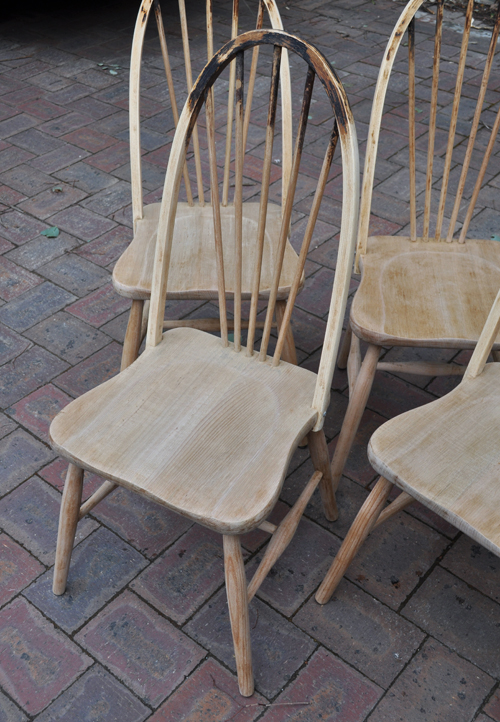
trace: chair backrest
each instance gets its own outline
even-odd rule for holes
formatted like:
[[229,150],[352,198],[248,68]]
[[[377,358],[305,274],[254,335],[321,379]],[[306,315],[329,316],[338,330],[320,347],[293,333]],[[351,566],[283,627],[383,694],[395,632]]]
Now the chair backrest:
[[[129,123],[133,219],[135,223],[143,217],[143,204],[140,123],[140,83],[144,41],[149,17],[153,7],[168,88],[168,92],[175,128],[178,124],[179,116],[175,88],[175,80],[168,48],[159,0],[143,0],[138,15],[133,38],[131,58],[129,101]],[[288,182],[291,167],[292,137],[291,97],[290,72],[285,51],[282,59],[281,73],[283,167],[284,180]],[[235,66],[233,62],[230,70],[226,125],[226,132],[222,204],[227,206],[229,193],[235,81]],[[193,84],[192,56],[189,39],[189,32],[185,0],[178,0],[179,15],[186,84],[185,96],[191,91]],[[266,11],[272,28],[283,29],[280,15],[275,0],[258,0],[256,28],[262,28]],[[203,186],[200,150],[197,127],[193,131],[193,146],[198,203],[204,206],[205,200]],[[212,0],[206,0],[206,59],[202,59],[202,67],[214,54],[214,30]],[[246,143],[258,58],[258,47],[254,52],[248,87],[244,137]],[[238,35],[239,13],[239,0],[233,0],[231,30],[231,39]],[[186,164],[184,175],[188,204],[193,205],[193,191]]]
[[[357,140],[353,118],[343,86],[322,54],[312,46],[282,31],[265,31],[255,30],[244,34],[226,44],[207,65],[194,85],[181,115],[171,150],[160,213],[146,346],[151,349],[161,341],[170,256],[179,190],[186,151],[201,108],[205,104],[213,221],[218,281],[218,296],[222,343],[230,352],[242,352],[241,323],[242,232],[244,155],[244,51],[263,45],[274,46],[261,188],[255,236],[255,251],[247,261],[253,264],[252,283],[246,350],[248,356],[254,356],[255,335],[264,239],[268,217],[268,202],[280,65],[283,49],[288,49],[302,58],[307,72],[295,143],[291,174],[284,204],[279,235],[272,264],[273,272],[259,353],[256,361],[278,366],[297,293],[300,287],[305,263],[336,145],[340,138],[343,174],[343,198],[340,227],[340,235],[335,277],[313,405],[318,412],[316,430],[321,429],[326,411],[345,310],[354,253],[358,211],[359,175]],[[273,318],[304,144],[314,80],[317,74],[332,106],[331,134],[325,137],[326,150],[315,193],[309,196],[310,212],[296,269],[272,360],[267,355]],[[213,83],[232,59],[236,59],[236,108],[234,262],[233,296],[234,302],[234,345],[228,341],[226,300],[219,186],[214,128]]]
[[[387,89],[397,52],[407,32],[408,112],[409,154],[410,238],[452,242],[461,224],[458,242],[464,243],[485,176],[500,124],[500,108],[492,122],[490,118],[494,103],[487,93],[500,26],[500,3],[492,30],[473,35],[472,30],[474,0],[468,1],[461,41],[457,31],[457,24],[446,23],[444,0],[437,0],[424,18],[434,24],[433,33],[429,22],[415,22],[415,16],[425,0],[410,0],[397,21],[386,48],[378,76],[369,128],[362,189],[356,267],[360,256],[366,252],[377,151]],[[416,147],[424,126],[427,131],[427,156],[425,176],[425,192],[421,192],[423,208],[417,208],[417,186]],[[463,203],[467,179],[472,168],[475,179],[469,202]],[[437,147],[436,138],[447,125],[446,150]],[[440,186],[436,183],[437,177],[435,160],[441,156],[444,160]],[[486,54],[479,53],[488,42],[489,34],[489,48]],[[482,119],[482,113],[488,113],[487,124]],[[419,38],[415,37],[416,24],[419,28]],[[396,68],[404,72],[402,61]],[[426,81],[430,70],[433,81]],[[466,84],[467,94],[463,93]]]

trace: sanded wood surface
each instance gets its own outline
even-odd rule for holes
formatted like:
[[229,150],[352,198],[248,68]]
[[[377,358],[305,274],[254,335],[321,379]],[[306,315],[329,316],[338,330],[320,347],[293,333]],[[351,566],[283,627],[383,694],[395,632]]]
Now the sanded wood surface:
[[[214,227],[212,206],[190,206],[186,203],[178,203],[167,289],[167,298],[185,298],[218,299],[217,267],[215,254]],[[144,218],[137,223],[137,230],[134,239],[116,264],[113,273],[113,284],[120,294],[135,299],[150,299],[160,203],[144,206]],[[242,298],[250,299],[254,259],[259,211],[259,203],[243,203],[243,255]],[[260,281],[260,291],[263,298],[269,295],[274,269],[275,247],[278,241],[281,224],[281,206],[269,203],[264,238],[262,271]],[[220,207],[226,292],[232,294],[234,278],[234,239],[235,223],[234,206]],[[278,298],[285,299],[288,295],[298,263],[298,256],[287,240]]]
[[351,313],[351,324],[355,333],[363,339],[380,345],[397,344],[408,346],[422,346],[472,348],[477,341],[500,286],[500,242],[487,240],[467,240],[466,244],[436,242],[412,241],[406,237],[377,236],[368,238],[367,255],[362,260],[362,279],[353,302]]
[[427,506],[494,553],[500,556],[500,398],[500,364],[487,364],[482,374],[473,379],[465,378],[459,386],[441,399],[403,414],[387,422],[372,435],[368,449],[369,461],[377,471],[413,497]]
[[126,370],[68,405],[52,422],[50,433],[53,448],[76,464],[149,497],[190,518],[221,532],[241,533],[255,527],[265,518],[277,499],[290,457],[301,438],[312,428],[317,416],[311,404],[317,377],[310,371],[285,363],[276,368],[221,345],[220,339],[195,329],[181,328],[167,332],[159,345],[146,351]]

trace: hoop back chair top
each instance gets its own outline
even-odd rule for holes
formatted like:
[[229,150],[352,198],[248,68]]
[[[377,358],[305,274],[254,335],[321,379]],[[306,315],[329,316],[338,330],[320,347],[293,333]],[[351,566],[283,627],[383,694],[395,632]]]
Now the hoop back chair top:
[[[313,47],[284,32],[255,30],[241,35],[216,53],[196,82],[182,111],[170,154],[159,218],[146,350],[128,369],[70,404],[52,422],[50,434],[55,449],[75,465],[96,472],[112,482],[136,490],[178,512],[224,534],[239,534],[258,526],[276,502],[291,455],[304,434],[321,431],[329,400],[329,394],[345,308],[354,253],[358,203],[358,165],[355,127],[344,89],[325,58]],[[187,149],[203,103],[205,107],[211,184],[211,205],[221,333],[220,338],[192,328],[180,328],[162,333],[179,191]],[[280,360],[285,339],[337,140],[340,140],[343,170],[343,198],[339,249],[329,314],[318,374]],[[275,255],[262,337],[258,352],[256,336],[261,267],[268,212],[270,176],[282,50],[294,52],[307,63],[307,75],[293,159]],[[282,324],[273,355],[269,355],[273,314],[277,298],[315,75],[331,101],[334,120],[309,217]],[[242,251],[244,139],[244,51],[263,45],[274,46],[262,181],[257,217],[254,251],[246,258]],[[233,254],[235,262],[229,303],[225,270],[214,124],[213,83],[233,59],[236,63],[236,151]],[[247,338],[242,335],[242,264],[252,264]],[[227,303],[234,307],[234,341],[228,340]]]
[[[153,9],[157,26],[174,125],[179,123],[176,88],[179,71],[174,67],[168,48],[159,0],[143,0],[136,23],[132,48],[130,78],[130,141],[132,204],[135,238],[115,265],[113,276],[114,287],[121,295],[141,300],[150,299],[153,261],[160,208],[160,203],[143,204],[140,117],[140,88],[142,56],[148,20]],[[183,243],[174,241],[169,299],[193,298],[208,299],[217,297],[216,270],[211,262],[213,241],[209,209],[210,201],[206,194],[203,176],[203,159],[197,124],[191,133],[196,182],[191,181],[187,162],[184,167],[183,176],[187,201],[179,206],[176,234]],[[216,113],[217,131],[226,137],[218,142],[225,142],[223,183],[221,196],[223,241],[231,233],[234,211],[230,196],[235,84],[235,62],[230,67],[224,130],[221,126],[224,121],[223,96],[219,93]],[[280,73],[282,124],[282,163],[283,185],[287,189],[291,169],[292,131],[290,73],[286,50],[284,50]],[[179,0],[178,4],[187,92],[193,87],[193,59],[199,59],[199,48],[191,49],[185,0]],[[255,47],[249,76],[244,125],[244,143],[246,147],[256,78],[259,47]],[[262,28],[266,13],[273,28],[282,29],[282,23],[275,0],[259,0],[256,27]],[[297,261],[293,248],[287,244],[280,299],[286,299]],[[282,208],[269,203],[270,216],[266,241],[267,253],[279,229]],[[214,29],[212,0],[206,0],[206,36],[207,58],[211,58],[214,52]],[[244,246],[254,233],[257,205],[245,202],[243,234]],[[240,15],[239,0],[233,0],[232,10],[231,37],[237,37]],[[264,272],[262,282],[264,297],[268,289],[268,274]],[[243,287],[249,298],[249,280],[244,276]],[[232,268],[232,260],[226,252],[226,266]]]
[[[487,53],[480,55],[476,46],[470,46],[473,0],[468,3],[462,37],[445,25],[444,0],[438,0],[434,7],[435,26],[433,36],[429,33],[430,27],[414,17],[424,0],[410,0],[401,15],[389,40],[379,72],[370,122],[362,188],[356,262],[356,270],[362,269],[362,280],[352,307],[351,324],[356,335],[374,344],[471,348],[476,343],[500,283],[500,246],[496,240],[466,237],[474,225],[481,189],[489,178],[488,169],[500,123],[500,108],[496,110],[496,96],[491,96],[488,90],[500,27],[500,10],[496,17]],[[406,68],[406,62],[396,54],[406,37],[408,48],[408,161],[409,183],[409,234],[394,236],[369,236],[377,153],[386,97],[392,70]],[[400,169],[398,181],[401,188],[406,188],[406,169]],[[377,204],[388,203],[391,190],[385,200],[377,197]],[[384,182],[374,189],[384,193]]]

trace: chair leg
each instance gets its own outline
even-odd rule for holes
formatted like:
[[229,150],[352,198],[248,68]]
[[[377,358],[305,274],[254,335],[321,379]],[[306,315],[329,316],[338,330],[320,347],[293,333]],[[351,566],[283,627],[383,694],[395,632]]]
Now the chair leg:
[[331,466],[333,489],[337,488],[348,456],[355,438],[371,389],[381,348],[370,344],[368,348],[359,373],[352,393],[350,397],[348,406],[334,454]]
[[239,689],[242,696],[249,697],[254,693],[254,686],[252,666],[249,616],[248,605],[247,586],[242,553],[239,537],[235,536],[223,535],[226,589],[236,662]]
[[[289,324],[286,334],[285,341],[281,357],[284,361],[297,365],[297,359],[293,333],[291,328],[291,324]],[[286,301],[276,301],[275,310],[278,334],[279,333],[284,315],[286,306]]]
[[350,350],[352,331],[350,324],[348,322],[348,325],[344,335],[341,347],[338,356],[337,360],[337,364],[338,368],[343,370],[346,369]]
[[338,517],[338,512],[335,495],[336,488],[333,487],[328,448],[324,432],[325,431],[321,430],[317,432],[310,432],[308,435],[308,443],[312,461],[315,471],[320,471],[323,475],[319,485],[325,516],[330,521],[336,521]]
[[360,339],[354,334],[352,334],[347,364],[347,372],[349,388],[349,396],[352,395],[361,367],[361,356]]
[[128,322],[123,348],[121,364],[121,372],[130,365],[137,359],[142,338],[141,334],[144,300],[133,300]]
[[374,526],[384,506],[392,488],[393,484],[381,476],[377,483],[358,513],[336,556],[315,597],[318,603],[323,604],[328,602],[352,561],[366,538]]
[[54,570],[53,591],[54,595],[62,595],[65,591],[71,557],[79,516],[82,494],[84,470],[70,463],[68,469],[61,504],[55,562]]

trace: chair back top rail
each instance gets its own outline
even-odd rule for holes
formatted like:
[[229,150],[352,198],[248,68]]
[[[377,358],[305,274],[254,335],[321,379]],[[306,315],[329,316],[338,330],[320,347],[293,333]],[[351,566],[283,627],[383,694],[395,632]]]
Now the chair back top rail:
[[[179,115],[169,54],[159,0],[143,0],[135,26],[131,57],[129,103],[129,114],[132,202],[134,226],[143,216],[143,203],[140,130],[140,76],[145,34],[150,13],[153,5],[174,123],[177,127]],[[282,129],[283,156],[282,168],[284,183],[288,183],[291,164],[292,129],[290,72],[285,54],[281,67]],[[235,65],[231,63],[226,130],[226,148],[222,205],[228,205],[234,103]],[[193,86],[193,77],[185,0],[178,1],[187,90],[188,94]],[[265,9],[272,28],[282,29],[282,22],[275,0],[259,0],[256,28],[262,28]],[[198,132],[196,126],[193,132],[193,146],[198,202],[202,207],[205,202]],[[256,47],[250,72],[248,101],[246,111],[244,138],[246,142],[257,65],[258,51]],[[206,0],[207,59],[213,56],[213,23],[212,0]],[[238,35],[239,0],[233,0],[231,31],[232,40]],[[188,204],[194,205],[192,188],[186,163],[183,174]]]
[[[390,37],[379,72],[371,115],[363,180],[355,271],[359,271],[359,258],[366,253],[376,160],[382,118],[387,89],[396,54],[408,29],[408,113],[410,193],[410,240],[417,241],[417,203],[415,121],[416,106],[415,79],[415,15],[425,0],[410,0],[403,11]],[[474,0],[468,0],[465,18],[450,115],[443,171],[441,181],[433,240],[453,242],[461,209],[466,183],[479,128],[500,29],[500,8],[499,4],[481,79],[475,108],[450,217],[447,228],[443,229],[453,163],[453,154],[457,138],[457,126],[472,25]],[[444,0],[437,0],[435,7],[435,18],[433,71],[430,101],[424,205],[422,219],[422,240],[428,241],[430,237],[431,211],[432,196],[436,180],[434,171],[436,134],[439,105],[438,99],[444,16]],[[499,108],[489,139],[457,242],[464,243],[500,125],[500,112]]]
[[[234,276],[233,283],[234,315],[234,352],[242,351],[242,303],[241,292],[243,255],[242,250],[243,204],[242,189],[244,154],[244,52],[264,44],[274,46],[268,110],[268,120],[257,226],[253,256],[251,294],[246,354],[253,357],[265,231],[268,214],[269,186],[280,69],[284,49],[297,53],[307,64],[307,73],[288,187],[281,192],[287,196],[282,209],[281,226],[272,262],[272,276],[258,361],[278,366],[294,304],[336,145],[340,139],[343,170],[343,198],[339,248],[329,314],[313,403],[318,415],[315,431],[321,429],[329,400],[329,394],[346,304],[355,245],[357,222],[359,183],[358,153],[355,126],[344,89],[328,62],[314,47],[282,31],[253,30],[229,42],[215,54],[195,83],[180,117],[170,154],[159,220],[146,348],[155,347],[162,339],[163,317],[175,217],[183,165],[194,126],[204,102],[206,108],[211,190],[222,345],[229,347],[224,267],[220,201],[213,122],[212,86],[225,67],[235,60],[235,102],[236,137],[235,152]],[[331,136],[328,143],[303,240],[273,358],[268,357],[267,352],[289,230],[314,81],[317,75],[331,102],[334,117]]]

